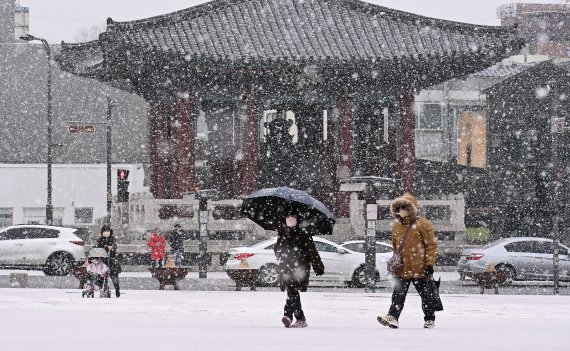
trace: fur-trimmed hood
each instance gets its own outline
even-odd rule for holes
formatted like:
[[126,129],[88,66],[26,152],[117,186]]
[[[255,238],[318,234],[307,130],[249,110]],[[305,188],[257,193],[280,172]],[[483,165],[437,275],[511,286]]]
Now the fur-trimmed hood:
[[[390,212],[393,217],[403,222],[404,221],[409,218],[410,220],[418,216],[418,208],[417,199],[413,196],[409,194],[406,194],[401,197],[394,199],[390,205]],[[409,212],[408,217],[401,219],[397,214],[402,206]]]

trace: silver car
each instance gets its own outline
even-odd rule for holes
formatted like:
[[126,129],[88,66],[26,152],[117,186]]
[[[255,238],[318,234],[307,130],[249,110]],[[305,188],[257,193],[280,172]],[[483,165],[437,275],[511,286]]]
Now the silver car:
[[15,225],[0,230],[0,267],[16,269],[42,269],[46,275],[67,275],[73,265],[81,265],[85,258],[84,241],[75,234],[76,229],[41,225]]
[[[506,284],[510,284],[514,280],[553,280],[553,240],[545,238],[525,237],[514,237],[500,239],[477,248],[463,249],[457,268],[461,280],[467,277],[472,277],[474,273],[484,272],[489,264],[502,271],[507,273],[507,279]],[[559,255],[559,280],[570,280],[570,267],[569,248],[560,244]]]

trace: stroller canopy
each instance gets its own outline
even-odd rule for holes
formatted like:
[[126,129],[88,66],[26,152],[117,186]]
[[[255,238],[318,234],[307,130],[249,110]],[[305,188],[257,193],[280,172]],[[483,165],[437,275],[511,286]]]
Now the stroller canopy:
[[92,248],[89,252],[88,258],[103,258],[108,257],[108,255],[106,251],[102,248]]

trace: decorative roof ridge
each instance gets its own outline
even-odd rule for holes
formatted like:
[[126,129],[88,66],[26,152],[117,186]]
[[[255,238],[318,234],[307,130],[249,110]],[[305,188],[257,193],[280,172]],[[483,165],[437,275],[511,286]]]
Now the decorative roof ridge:
[[69,43],[62,41],[61,42],[61,46],[65,48],[80,48],[99,47],[100,45],[100,41],[99,39],[95,39],[90,41],[78,43]]
[[423,22],[427,22],[431,24],[435,24],[447,27],[456,27],[459,29],[471,28],[476,30],[495,31],[515,32],[514,28],[511,27],[483,25],[461,22],[430,17],[400,10],[395,9],[362,1],[363,0],[321,0],[327,2],[327,1],[334,2],[345,3],[355,9],[369,11],[389,13],[394,16],[404,20],[416,22],[418,21]]
[[111,18],[107,18],[107,31],[117,27],[130,27],[131,29],[135,28],[148,26],[153,24],[158,25],[162,25],[170,23],[175,23],[184,18],[193,17],[197,17],[198,15],[209,14],[218,9],[237,5],[246,2],[258,0],[213,0],[184,9],[156,16],[130,21],[115,21]]
[[491,86],[484,89],[483,92],[488,92],[496,89],[507,84],[514,79],[521,79],[526,80],[528,75],[532,75],[534,72],[543,68],[548,67],[555,70],[562,71],[561,73],[569,72],[567,69],[556,62],[556,59],[551,59],[539,62],[538,62],[533,65],[530,65],[528,68],[509,76],[505,79]]
[[[431,25],[442,26],[455,29],[471,29],[479,31],[495,31],[514,32],[514,28],[501,26],[494,26],[473,24],[429,17],[409,12],[394,9],[358,0],[313,0],[311,1],[330,2],[337,3],[343,6],[373,14],[387,14],[391,17],[411,22],[422,22]],[[107,30],[111,31],[115,28],[127,27],[133,29],[155,25],[161,26],[165,24],[176,23],[183,19],[197,17],[201,15],[210,15],[215,11],[220,9],[260,0],[214,0],[208,2],[173,12],[147,18],[129,21],[115,21],[111,18],[107,18]]]

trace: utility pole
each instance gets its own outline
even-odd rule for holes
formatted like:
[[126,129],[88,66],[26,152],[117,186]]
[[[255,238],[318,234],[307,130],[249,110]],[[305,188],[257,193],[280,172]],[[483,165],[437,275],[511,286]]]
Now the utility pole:
[[208,199],[206,194],[199,191],[197,193],[199,201],[199,256],[198,260],[199,272],[199,278],[207,278],[207,254],[208,232],[207,225],[208,227],[208,217],[209,213],[207,207],[207,203]]
[[111,123],[112,115],[112,109],[116,103],[109,97],[107,97],[107,109],[106,132],[106,168],[107,192],[106,223],[110,224],[111,220],[112,194],[111,177],[112,157],[112,127]]
[[365,213],[366,225],[365,248],[365,265],[366,281],[365,292],[370,293],[375,292],[376,260],[376,224],[378,208],[374,191],[373,191],[371,183],[366,187],[365,194]]
[[553,243],[553,291],[554,295],[559,295],[559,248],[560,236],[559,223],[560,219],[559,200],[559,193],[560,183],[559,174],[560,170],[559,159],[559,136],[564,133],[566,129],[565,122],[565,113],[560,103],[560,96],[557,84],[557,82],[555,82],[551,106],[552,108],[552,121],[553,125],[552,130],[552,153],[553,175],[553,204],[552,208],[554,212],[553,215],[552,235]]
[[52,191],[53,190],[52,183],[52,154],[53,156],[52,147],[53,147],[52,140],[53,131],[52,120],[52,79],[51,56],[51,51],[49,43],[45,39],[34,36],[30,34],[26,34],[20,37],[20,39],[28,42],[35,41],[41,41],[47,56],[48,67],[47,88],[47,191],[46,214],[46,225],[53,225],[53,214]]
[[95,125],[105,125],[106,129],[106,211],[105,224],[111,224],[112,196],[112,144],[112,109],[116,106],[116,102],[109,97],[107,97],[107,105],[106,120],[105,122],[97,121],[67,121],[70,125],[68,129],[70,133],[95,133]]

